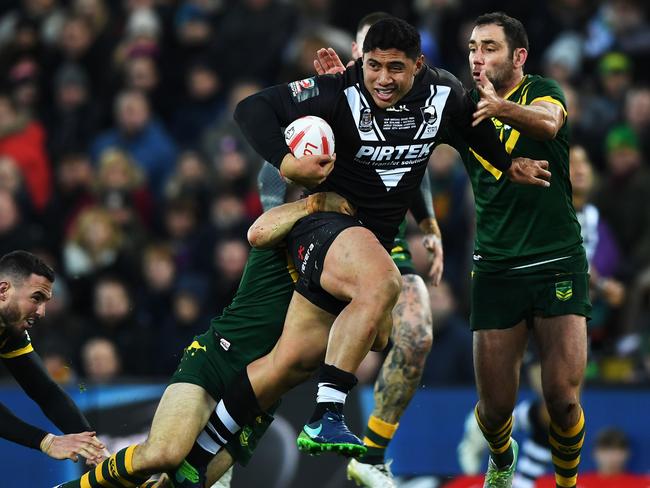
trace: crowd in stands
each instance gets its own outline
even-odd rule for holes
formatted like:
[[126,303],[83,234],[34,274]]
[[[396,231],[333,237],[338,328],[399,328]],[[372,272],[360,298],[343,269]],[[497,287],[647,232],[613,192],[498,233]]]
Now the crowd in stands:
[[[531,49],[525,71],[553,77],[565,89],[572,137],[571,178],[591,269],[594,315],[589,327],[591,340],[590,381],[650,382],[650,62],[650,4],[639,0],[555,0],[534,3],[508,0],[382,0],[367,2],[328,0],[4,0],[0,7],[0,255],[15,249],[29,249],[46,258],[57,271],[54,298],[32,338],[51,371],[63,383],[79,380],[105,382],[117,377],[167,376],[174,371],[183,349],[231,300],[247,257],[246,228],[262,212],[255,180],[262,161],[244,140],[231,116],[238,101],[265,86],[313,76],[312,56],[319,47],[333,46],[347,62],[356,22],[373,8],[400,16],[420,28],[427,62],[455,73],[470,87],[471,79],[467,61],[467,41],[474,17],[487,11],[502,10],[522,20],[529,34]],[[439,147],[430,162],[434,204],[443,234],[446,283],[431,296],[439,344],[434,346],[425,385],[471,381],[471,372],[448,363],[471,364],[471,334],[465,329],[473,232],[473,203],[464,168],[453,148]],[[412,248],[421,271],[426,263],[416,234]]]

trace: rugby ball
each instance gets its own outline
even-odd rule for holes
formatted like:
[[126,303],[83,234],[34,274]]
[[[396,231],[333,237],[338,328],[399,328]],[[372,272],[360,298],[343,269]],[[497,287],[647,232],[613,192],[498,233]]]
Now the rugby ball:
[[330,155],[334,153],[335,145],[334,134],[329,124],[322,118],[315,116],[306,116],[295,120],[285,128],[285,140],[293,155],[298,158],[307,155]]

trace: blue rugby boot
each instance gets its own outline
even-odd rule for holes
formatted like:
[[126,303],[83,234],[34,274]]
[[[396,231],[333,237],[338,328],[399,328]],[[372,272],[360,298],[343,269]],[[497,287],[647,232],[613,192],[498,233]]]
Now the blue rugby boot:
[[322,418],[316,421],[305,425],[297,439],[297,445],[299,450],[310,454],[319,454],[323,452],[333,452],[348,457],[358,457],[364,454],[367,450],[362,441],[350,431],[345,423],[343,415],[335,412],[327,411]]

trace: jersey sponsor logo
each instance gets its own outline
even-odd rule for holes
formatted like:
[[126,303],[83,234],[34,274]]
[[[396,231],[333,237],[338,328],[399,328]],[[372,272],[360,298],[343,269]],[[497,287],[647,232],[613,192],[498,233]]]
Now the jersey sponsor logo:
[[373,126],[373,122],[371,110],[368,108],[364,108],[361,112],[358,127],[361,132],[368,132],[372,131]]
[[[305,254],[304,255],[304,259],[301,258],[302,262],[301,268],[301,272],[304,273],[305,272],[307,263],[310,257],[311,251],[313,251],[314,247],[315,247],[314,243],[310,243]],[[299,250],[299,257],[301,256],[300,251],[300,247]],[[304,248],[302,245],[303,250],[304,252]]]
[[[388,191],[396,187],[406,173],[410,172],[413,166],[428,161],[431,151],[435,143],[430,143],[392,146],[388,145],[380,145],[374,146],[366,145],[362,145],[357,152],[354,159],[355,162],[372,166]],[[389,168],[382,169],[388,165]]]
[[219,339],[219,343],[223,350],[227,351],[230,349],[231,345],[231,344],[229,341],[222,337],[222,338]]
[[423,144],[399,145],[395,146],[385,145],[369,146],[371,145],[362,145],[357,152],[355,156],[355,161],[362,162],[368,161],[373,162],[385,162],[398,163],[402,161],[407,161],[420,160],[424,158],[428,158],[435,143],[425,143]]
[[571,299],[573,294],[572,285],[572,281],[564,281],[560,282],[555,282],[555,293],[556,297],[561,301],[567,301]]
[[297,81],[294,81],[288,84],[291,94],[293,98],[296,102],[302,102],[308,99],[319,95],[319,89],[315,77],[309,78]]
[[406,173],[410,172],[411,167],[404,167],[398,168],[385,170],[379,169],[375,169],[376,172],[381,179],[387,191],[389,191],[396,187]]
[[478,261],[480,260],[484,258],[479,254],[473,254],[473,259],[474,261]]

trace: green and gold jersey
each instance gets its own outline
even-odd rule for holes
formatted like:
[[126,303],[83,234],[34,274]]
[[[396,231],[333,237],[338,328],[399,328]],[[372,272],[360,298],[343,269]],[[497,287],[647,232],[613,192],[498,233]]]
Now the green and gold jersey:
[[[569,178],[569,150],[567,119],[553,140],[539,141],[525,135],[496,119],[492,119],[502,141],[513,158],[522,157],[548,161],[552,175],[551,184],[549,188],[512,183],[506,176],[483,159],[453,134],[449,133],[449,141],[459,152],[467,169],[473,189],[476,209],[476,233],[474,263],[476,268],[485,271],[495,271],[538,264],[582,253],[580,228],[572,202],[572,190]],[[562,91],[557,83],[553,80],[534,75],[526,75],[522,80],[505,98],[521,105],[529,105],[537,101],[546,101],[560,105],[566,114],[566,102]],[[471,94],[476,102],[479,98],[478,91],[472,90]]]
[[7,329],[0,329],[0,358],[5,359],[9,359],[29,353],[33,351],[33,347],[28,333],[24,331],[16,335],[12,335]]
[[230,305],[224,309],[222,314],[211,321],[211,329],[224,339],[220,344],[223,350],[231,352],[231,357],[244,365],[264,355],[272,349],[281,334],[286,314],[298,275],[285,247],[269,249],[251,249],[238,289]]

